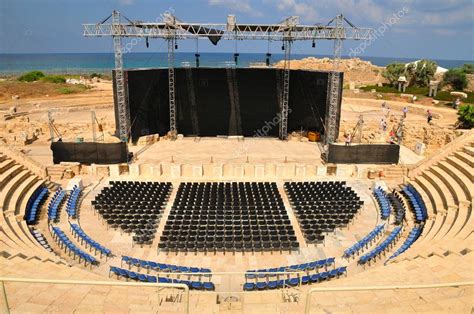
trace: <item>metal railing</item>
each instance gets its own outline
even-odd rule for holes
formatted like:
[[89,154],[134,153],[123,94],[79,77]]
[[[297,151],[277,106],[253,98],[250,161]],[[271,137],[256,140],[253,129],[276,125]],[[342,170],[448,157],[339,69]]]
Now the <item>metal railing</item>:
[[313,288],[308,291],[306,295],[305,314],[309,314],[311,306],[311,298],[313,293],[318,292],[334,292],[367,291],[395,290],[402,290],[425,289],[450,288],[455,288],[465,286],[474,286],[474,281],[467,281],[465,282],[458,282],[435,284],[413,285],[401,285],[383,286],[351,287],[333,287]]
[[158,283],[123,282],[111,281],[92,281],[70,280],[41,279],[19,278],[14,278],[0,277],[0,288],[3,300],[3,304],[1,309],[1,313],[5,313],[9,314],[10,310],[8,302],[7,292],[5,288],[5,282],[27,283],[48,284],[73,285],[109,286],[144,287],[152,288],[151,287],[161,288],[183,289],[185,293],[184,312],[187,314],[189,313],[189,287],[184,284]]

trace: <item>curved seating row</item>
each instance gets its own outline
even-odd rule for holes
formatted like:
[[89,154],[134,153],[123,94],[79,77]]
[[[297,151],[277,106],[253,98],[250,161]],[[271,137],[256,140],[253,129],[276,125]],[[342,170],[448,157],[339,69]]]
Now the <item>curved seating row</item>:
[[66,195],[65,191],[61,188],[60,188],[54,193],[53,197],[48,205],[48,220],[51,221],[57,222],[59,219],[59,215],[61,207],[61,205],[64,200],[66,196]]
[[404,205],[401,200],[397,198],[398,194],[394,193],[392,193],[388,194],[388,197],[392,206],[394,213],[395,219],[394,224],[397,225],[401,225],[406,215],[406,209]]
[[370,263],[373,259],[377,258],[380,254],[384,253],[389,249],[394,246],[394,245],[396,241],[400,236],[401,235],[402,227],[399,226],[395,228],[394,229],[386,239],[374,249],[369,252],[361,257],[358,262],[358,264],[363,265],[364,265],[368,262]]
[[117,275],[117,279],[121,277],[126,279],[130,279],[142,282],[157,283],[164,283],[183,284],[187,285],[190,289],[197,290],[214,291],[215,287],[214,283],[209,281],[194,281],[172,278],[156,276],[145,274],[138,273],[125,269],[117,267],[110,266],[109,275],[110,277],[110,273]]
[[364,238],[360,240],[352,246],[344,251],[343,257],[345,258],[349,258],[354,255],[359,253],[365,249],[369,249],[367,248],[374,243],[380,235],[382,235],[384,230],[385,224],[382,224],[378,225],[364,237]]
[[38,187],[28,201],[27,206],[25,210],[25,216],[24,216],[27,223],[28,224],[36,224],[38,219],[39,210],[41,209],[42,203],[46,200],[48,193],[48,188],[43,186]]
[[[267,279],[278,275],[273,273],[279,272],[283,273],[288,271],[295,272],[304,272],[317,271],[318,269],[325,268],[327,271],[328,266],[335,265],[335,258],[328,258],[324,259],[315,261],[301,264],[297,264],[289,266],[285,266],[274,268],[263,269],[255,270],[247,270],[245,275],[246,279],[252,279],[265,278]],[[271,274],[265,274],[269,272]]]
[[[244,291],[255,291],[270,290],[288,287],[296,287],[296,286],[322,282],[328,280],[339,277],[344,274],[348,275],[347,274],[347,266],[342,266],[344,267],[339,267],[332,270],[326,271],[320,273],[308,274],[302,276],[298,273],[294,276],[289,275],[292,273],[286,273],[287,279],[265,280],[267,281],[248,282],[244,283],[243,288]],[[275,274],[278,277],[282,275]]]
[[421,223],[425,221],[428,217],[427,210],[423,200],[420,195],[412,185],[408,184],[402,188],[403,193],[408,197],[411,208],[415,216],[415,220],[417,223]]
[[46,238],[45,237],[39,230],[33,228],[29,231],[31,231],[31,233],[38,243],[44,248],[51,253],[54,253],[54,251],[49,244]]
[[423,226],[415,226],[410,232],[407,238],[399,249],[388,258],[387,262],[403,253],[411,247],[414,242],[418,239],[421,234],[423,230]]
[[127,256],[122,256],[121,265],[124,263],[128,265],[130,270],[130,266],[135,266],[140,270],[141,268],[149,270],[153,270],[158,272],[181,273],[186,273],[190,276],[211,277],[211,269],[207,268],[180,266],[171,264],[161,263],[154,262],[131,257]]
[[381,187],[378,187],[373,190],[373,194],[375,197],[380,208],[380,212],[381,216],[382,219],[385,220],[389,218],[391,211],[391,206],[390,202],[386,193]]
[[79,199],[82,192],[82,189],[76,185],[75,185],[72,190],[67,200],[66,207],[66,211],[71,218],[76,218],[77,214],[77,208]]
[[[420,199],[421,210],[417,215],[416,220],[427,218],[423,224],[423,231],[416,243],[412,244],[410,251],[403,254],[403,259],[412,259],[418,257],[428,257],[433,255],[442,256],[453,253],[463,255],[474,248],[469,237],[474,232],[474,212],[472,211],[473,185],[474,162],[472,161],[474,156],[472,143],[468,143],[431,167],[415,178],[405,189],[413,193],[412,198]],[[424,215],[423,203],[426,205],[427,214]]]
[[110,256],[112,255],[111,250],[103,246],[99,243],[94,240],[87,235],[78,224],[70,223],[71,231],[78,241],[81,241],[81,245],[86,242],[86,249],[88,244],[91,250],[94,249],[94,254],[100,253],[100,255],[104,254],[106,256]]
[[83,251],[73,243],[59,227],[51,226],[52,235],[56,242],[57,241],[61,248],[64,248],[65,253],[69,249],[69,254],[72,253],[79,258],[79,263],[83,258],[85,266],[88,262],[91,265],[95,265],[99,263],[96,258]]

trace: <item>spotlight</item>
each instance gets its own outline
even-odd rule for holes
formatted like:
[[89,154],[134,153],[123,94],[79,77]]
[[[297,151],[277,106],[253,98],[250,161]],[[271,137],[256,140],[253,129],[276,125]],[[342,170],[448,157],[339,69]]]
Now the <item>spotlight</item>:
[[178,48],[178,44],[175,44],[175,50],[179,49]]
[[195,59],[196,67],[198,68],[200,65],[200,58],[199,60],[200,54],[198,53],[195,54]]
[[149,40],[147,36],[146,39],[146,47],[149,48]]
[[285,46],[286,45],[282,44],[281,50],[285,50]]
[[238,61],[239,53],[234,53],[234,60],[236,67],[238,65]]
[[316,46],[314,39],[312,43],[312,48],[315,48]]
[[266,66],[270,66],[270,61],[271,53],[267,53],[266,56]]

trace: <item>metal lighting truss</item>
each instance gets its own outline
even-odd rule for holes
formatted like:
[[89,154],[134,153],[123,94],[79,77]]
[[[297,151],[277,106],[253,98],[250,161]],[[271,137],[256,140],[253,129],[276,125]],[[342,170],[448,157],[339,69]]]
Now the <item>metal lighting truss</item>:
[[[235,15],[228,15],[226,23],[190,23],[181,21],[171,14],[165,14],[163,22],[149,23],[134,21],[122,16],[124,22],[120,22],[121,16],[118,11],[113,11],[112,15],[97,24],[83,24],[83,36],[88,37],[113,37],[115,58],[115,83],[119,120],[119,133],[122,140],[127,141],[130,133],[130,115],[125,96],[122,48],[121,38],[125,37],[167,40],[168,44],[169,103],[170,111],[170,131],[173,136],[177,135],[176,116],[174,56],[176,40],[199,39],[209,39],[215,46],[221,40],[251,40],[282,41],[285,52],[281,94],[280,115],[280,139],[287,139],[287,131],[289,100],[291,44],[296,41],[334,40],[334,67],[330,75],[328,91],[330,95],[326,142],[332,142],[337,138],[336,134],[337,113],[340,95],[339,94],[340,75],[337,71],[342,51],[342,44],[344,40],[369,40],[372,35],[372,29],[356,27],[340,14],[325,25],[301,25],[297,16],[290,17],[279,23],[273,24],[238,24]],[[112,23],[106,22],[112,17]]]

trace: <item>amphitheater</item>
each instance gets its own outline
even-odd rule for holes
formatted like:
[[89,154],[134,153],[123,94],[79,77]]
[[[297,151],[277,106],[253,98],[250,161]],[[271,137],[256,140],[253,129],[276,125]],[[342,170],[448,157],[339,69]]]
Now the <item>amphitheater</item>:
[[190,161],[150,162],[149,158],[140,163],[101,166],[72,163],[48,167],[11,148],[2,145],[0,159],[0,182],[1,278],[7,300],[2,297],[2,310],[16,312],[80,312],[239,313],[394,312],[472,312],[474,266],[473,238],[474,216],[472,211],[474,132],[467,131],[437,153],[411,165],[384,168],[385,174],[375,179],[367,179],[367,168],[355,165],[337,165],[288,163],[223,163],[212,161],[198,165]]

